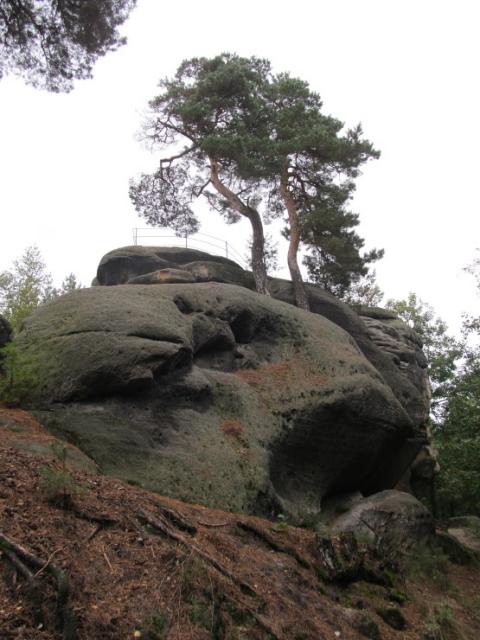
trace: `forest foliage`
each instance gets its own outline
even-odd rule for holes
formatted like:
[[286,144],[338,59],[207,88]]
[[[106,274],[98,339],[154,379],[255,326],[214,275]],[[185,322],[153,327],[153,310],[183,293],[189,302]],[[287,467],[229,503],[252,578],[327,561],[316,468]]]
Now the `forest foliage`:
[[136,0],[44,0],[0,0],[0,77],[12,73],[21,77],[35,87],[55,92],[69,92],[73,87],[74,80],[91,78],[93,65],[100,57],[124,44],[126,40],[119,32],[119,28],[125,21],[136,4]]
[[169,227],[180,233],[196,231],[200,222],[192,205],[197,198],[206,198],[212,210],[221,214],[229,224],[243,217],[249,220],[252,232],[251,263],[257,291],[269,295],[263,223],[281,218],[289,245],[287,260],[297,305],[308,310],[309,304],[298,260],[302,246],[308,253],[305,263],[311,279],[335,293],[345,292],[352,282],[367,273],[369,264],[383,256],[382,249],[361,253],[365,241],[355,232],[359,217],[349,209],[361,167],[371,159],[378,158],[380,154],[364,136],[360,124],[346,130],[343,122],[324,113],[321,97],[306,82],[287,73],[274,73],[268,60],[225,53],[213,58],[193,58],[182,63],[174,76],[160,81],[160,93],[150,101],[142,132],[143,139],[149,147],[162,153],[157,169],[130,181],[130,196],[137,212],[150,224]]

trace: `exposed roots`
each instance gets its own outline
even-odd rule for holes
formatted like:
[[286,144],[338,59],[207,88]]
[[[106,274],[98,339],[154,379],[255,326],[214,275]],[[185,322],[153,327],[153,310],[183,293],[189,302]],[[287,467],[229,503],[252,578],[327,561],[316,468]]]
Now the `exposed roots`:
[[272,549],[277,552],[284,553],[291,556],[304,568],[311,569],[312,567],[311,563],[298,552],[293,546],[282,543],[278,541],[266,530],[251,522],[241,521],[237,522],[238,527],[253,534],[257,537],[265,542]]
[[[37,556],[4,534],[0,532],[0,545],[4,555],[14,567],[26,580],[35,604],[37,604],[40,596],[38,577],[43,572],[49,573],[55,579],[57,586],[57,619],[64,640],[77,640],[77,621],[70,604],[71,591],[68,578],[65,572],[50,561],[54,554],[46,561]],[[31,569],[37,570],[34,575]]]

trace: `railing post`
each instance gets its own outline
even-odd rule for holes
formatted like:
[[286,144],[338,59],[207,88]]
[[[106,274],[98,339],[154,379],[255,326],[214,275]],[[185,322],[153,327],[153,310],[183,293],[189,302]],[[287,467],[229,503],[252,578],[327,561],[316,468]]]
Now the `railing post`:
[[228,259],[228,243],[229,242],[225,241],[225,250],[226,256]]

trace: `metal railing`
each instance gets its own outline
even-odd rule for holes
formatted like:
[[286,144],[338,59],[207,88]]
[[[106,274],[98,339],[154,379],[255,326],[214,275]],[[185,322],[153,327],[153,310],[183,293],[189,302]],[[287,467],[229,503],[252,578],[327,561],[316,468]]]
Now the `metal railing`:
[[172,234],[171,230],[164,228],[133,228],[133,244],[137,246],[140,240],[157,238],[168,242],[168,246],[173,246],[178,245],[180,241],[187,248],[201,249],[207,246],[211,252],[213,248],[222,255],[234,261],[244,268],[249,269],[246,258],[239,253],[233,246],[224,239],[201,233],[178,235]]

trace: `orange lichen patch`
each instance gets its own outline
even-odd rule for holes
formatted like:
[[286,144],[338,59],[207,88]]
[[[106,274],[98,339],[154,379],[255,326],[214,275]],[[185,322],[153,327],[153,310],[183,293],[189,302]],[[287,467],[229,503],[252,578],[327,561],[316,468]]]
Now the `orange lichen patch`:
[[291,385],[299,381],[304,382],[307,378],[310,386],[324,386],[328,380],[328,376],[322,371],[318,370],[311,361],[300,357],[273,363],[269,363],[261,366],[255,369],[242,369],[236,372],[236,376],[250,385],[256,387],[276,387],[281,388],[282,385]]
[[223,421],[220,427],[221,430],[224,435],[234,437],[241,437],[243,434],[243,426],[241,421],[228,419]]

